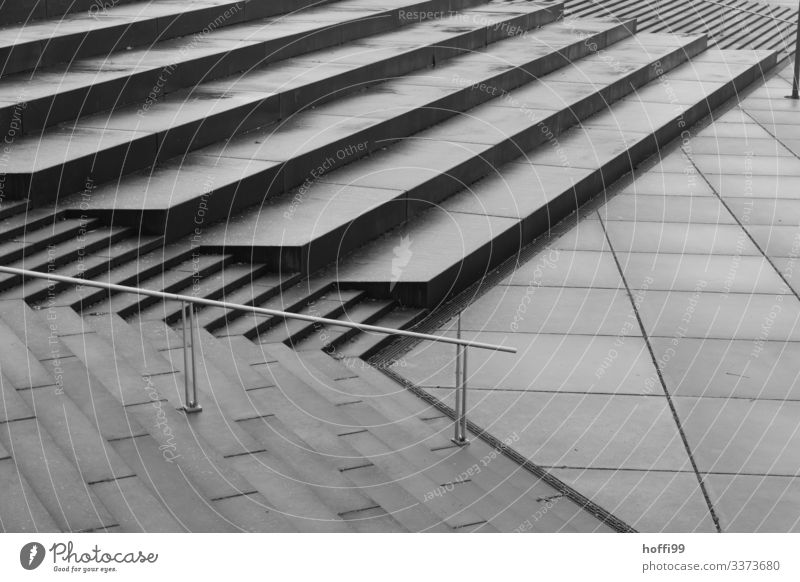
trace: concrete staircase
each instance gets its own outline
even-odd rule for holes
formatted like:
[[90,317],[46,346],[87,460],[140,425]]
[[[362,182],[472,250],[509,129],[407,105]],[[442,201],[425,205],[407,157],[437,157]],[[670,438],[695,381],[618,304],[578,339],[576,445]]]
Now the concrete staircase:
[[780,6],[758,0],[567,0],[564,11],[567,15],[584,18],[612,17],[623,19],[636,18],[642,31],[708,35],[710,46],[722,49],[742,49],[777,50],[788,54],[794,50],[798,14],[797,7]]
[[0,301],[0,376],[3,394],[0,416],[0,475],[8,486],[0,504],[0,518],[4,531],[318,531],[512,531],[535,518],[535,531],[609,531],[605,523],[479,440],[464,449],[449,442],[450,424],[440,413],[383,379],[349,368],[320,352],[299,354],[279,344],[256,345],[239,336],[220,340],[205,332],[201,334],[202,369],[198,376],[204,412],[190,416],[179,412],[183,380],[181,339],[175,331],[160,321],[129,323],[114,314],[80,317],[68,308],[31,309],[21,300]]
[[[461,0],[344,0],[316,3],[133,2],[54,20],[60,3],[20,15],[0,11],[18,37],[6,45],[6,67],[0,75],[0,125],[8,138],[0,160],[0,264],[401,329],[414,328],[438,305],[465,289],[774,67],[775,52],[709,49],[706,35],[642,32],[634,19],[563,19],[564,3]],[[540,480],[478,439],[466,450],[450,446],[448,418],[363,363],[394,338],[213,308],[200,309],[202,414],[180,413],[183,385],[179,304],[4,275],[0,279],[0,379],[5,397],[0,427],[0,479],[13,495],[0,501],[1,526],[8,531],[513,531],[522,527],[543,531],[591,531],[625,526],[553,479]],[[11,21],[38,18],[31,33]]]

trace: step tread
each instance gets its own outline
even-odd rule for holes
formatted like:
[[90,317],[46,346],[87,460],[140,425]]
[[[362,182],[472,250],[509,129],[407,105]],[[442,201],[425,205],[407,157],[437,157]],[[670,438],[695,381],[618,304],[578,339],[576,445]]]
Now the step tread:
[[[231,246],[242,245],[284,249],[291,247],[303,248],[321,240],[328,233],[341,232],[371,212],[383,223],[397,223],[404,218],[396,200],[420,197],[424,186],[461,168],[470,168],[470,180],[491,173],[498,144],[509,143],[513,145],[518,136],[542,123],[553,128],[555,134],[564,121],[564,110],[593,98],[600,105],[606,105],[609,96],[602,97],[607,86],[624,81],[635,72],[646,71],[652,61],[670,55],[684,59],[680,54],[684,47],[699,47],[702,37],[688,37],[666,42],[661,35],[647,35],[639,42],[638,35],[633,39],[620,41],[599,54],[591,55],[469,110],[469,116],[452,117],[380,152],[327,173],[318,182],[302,186],[301,205],[296,201],[300,191],[293,191],[269,201],[258,213],[251,213],[234,224],[212,227],[207,234],[207,244]],[[618,61],[634,63],[621,68],[612,65]],[[540,103],[554,103],[544,110],[540,110]],[[404,214],[410,215],[415,210],[407,209]]]
[[[438,253],[433,261],[413,261],[398,275],[399,282],[428,281],[461,264],[464,257],[483,249],[504,234],[518,232],[521,222],[508,213],[495,212],[491,192],[503,192],[508,199],[509,183],[517,183],[509,189],[517,207],[526,207],[520,218],[526,218],[559,196],[563,190],[572,191],[573,183],[564,175],[556,184],[538,178],[541,172],[564,173],[565,169],[547,165],[554,163],[545,159],[541,165],[535,161],[538,152],[534,149],[521,164],[511,163],[500,167],[496,175],[488,178],[470,192],[462,192],[448,199],[438,208],[430,210],[403,229],[402,235],[422,249],[432,244],[451,250]],[[591,170],[596,170],[639,143],[647,143],[651,136],[625,127],[614,129],[622,117],[617,111],[634,107],[649,109],[651,96],[664,91],[655,80],[637,92],[637,96],[612,104],[609,108],[583,122],[584,131],[603,132],[588,140],[577,130],[559,142],[565,152],[574,144],[577,154],[568,158],[581,159],[581,146],[588,142],[602,145],[595,162],[590,159]],[[341,267],[336,275],[340,282],[357,283],[386,281],[386,256],[392,256],[401,233],[393,233],[354,253],[349,265]],[[665,78],[685,81],[703,75],[707,77],[714,69],[719,76],[721,53],[710,51],[696,59],[665,74]],[[741,56],[738,51],[732,57],[730,78],[752,69],[769,56],[759,52]],[[691,100],[686,104],[673,104],[669,113],[656,101],[652,103],[663,128],[695,104]],[[722,91],[729,85],[722,80],[715,86],[707,79],[697,90],[705,96],[707,91]],[[522,195],[522,188],[529,190],[532,178],[545,190],[540,198]],[[592,174],[589,169],[573,169],[575,181]],[[605,150],[609,143],[623,143],[621,150]],[[699,68],[694,61],[701,59],[705,66]],[[449,239],[452,244],[442,246],[442,241]],[[522,186],[523,176],[527,176],[527,186]],[[547,146],[539,148],[547,157]]]

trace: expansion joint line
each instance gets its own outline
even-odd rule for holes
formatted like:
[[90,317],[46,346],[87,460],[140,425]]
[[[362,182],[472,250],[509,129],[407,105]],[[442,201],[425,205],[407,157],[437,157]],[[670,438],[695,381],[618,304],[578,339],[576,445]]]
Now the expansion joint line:
[[[695,171],[703,180],[706,183],[720,203],[730,215],[735,222],[744,233],[748,239],[760,253],[787,287],[788,292],[800,301],[800,296],[781,270],[775,264],[772,258],[767,254],[765,249],[753,238],[747,227],[733,211],[722,196],[699,168],[692,158],[690,153],[684,152]],[[796,257],[789,257],[793,262]]]
[[620,275],[644,340],[669,407],[703,495],[716,530],[721,533],[720,523],[702,476],[697,465],[695,458],[674,403],[667,387],[648,334],[616,252],[613,246],[604,221],[599,211],[596,211],[606,240]]

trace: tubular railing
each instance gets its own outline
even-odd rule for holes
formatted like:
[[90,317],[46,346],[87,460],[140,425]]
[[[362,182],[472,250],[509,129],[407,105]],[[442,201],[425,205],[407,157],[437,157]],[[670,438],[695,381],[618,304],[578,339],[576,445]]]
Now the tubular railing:
[[93,287],[121,293],[128,293],[181,302],[184,367],[184,405],[182,409],[187,413],[196,413],[202,411],[198,396],[196,377],[197,367],[195,345],[196,341],[195,332],[197,324],[194,313],[198,305],[248,312],[258,315],[286,318],[380,334],[401,336],[439,343],[456,345],[456,364],[454,442],[460,445],[468,445],[466,412],[467,400],[467,348],[471,347],[507,353],[518,353],[516,348],[461,339],[461,316],[459,312],[456,338],[441,336],[325,318],[289,312],[208,299],[141,288],[101,282],[23,269],[0,266],[0,272],[27,278],[36,278],[82,286]]

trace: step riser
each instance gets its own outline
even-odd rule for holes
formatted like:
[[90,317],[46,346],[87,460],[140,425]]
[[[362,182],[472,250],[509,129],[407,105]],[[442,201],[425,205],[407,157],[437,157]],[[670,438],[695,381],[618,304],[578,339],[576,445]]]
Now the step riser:
[[[163,211],[96,210],[91,213],[108,221],[113,216],[116,223],[131,226],[146,225],[149,232],[167,232],[170,239],[187,234],[188,229],[201,204],[206,219],[211,221],[227,217],[230,213],[260,202],[265,198],[300,186],[308,177],[310,168],[316,168],[325,163],[331,171],[337,167],[354,161],[409,135],[443,121],[461,111],[465,111],[492,99],[492,93],[469,87],[429,104],[428,108],[419,109],[401,114],[385,122],[355,133],[340,141],[292,159],[281,166],[268,169],[234,184],[223,186],[199,200],[192,200]],[[511,91],[533,80],[570,64],[572,60],[581,58],[593,53],[587,46],[594,42],[601,49],[630,36],[635,28],[630,22],[610,30],[579,40],[560,52],[537,58],[522,66],[499,74],[487,82],[501,92]],[[301,269],[303,250],[298,250],[292,257],[284,256],[280,267],[292,270]],[[352,153],[342,160],[337,154],[345,150]],[[277,261],[270,263],[273,268],[278,268]],[[353,144],[359,144],[359,148],[353,149]]]
[[[332,290],[333,286],[327,285],[319,288],[305,296],[298,298],[294,301],[283,305],[282,311],[297,311],[301,309],[311,301],[315,301],[328,292]],[[268,330],[281,320],[277,318],[269,317],[256,327],[249,330],[247,332],[251,338]],[[239,318],[247,315],[240,312],[232,312],[227,315],[227,321],[234,321]],[[213,328],[207,326],[207,329],[212,330]],[[235,335],[245,335],[243,333]],[[272,295],[277,296],[274,292]]]
[[0,243],[7,241],[30,231],[45,227],[49,224],[56,222],[63,218],[68,217],[65,211],[57,211],[52,213],[47,213],[37,218],[27,218],[27,212],[25,221],[17,226],[8,228],[0,232]]
[[43,250],[51,245],[55,245],[66,240],[79,236],[81,231],[87,231],[96,227],[96,222],[93,220],[85,223],[84,225],[66,230],[46,239],[30,243],[0,257],[0,262],[7,264],[13,262],[20,260],[24,257]]
[[[249,339],[257,340],[259,335],[263,334],[284,323],[284,319],[276,316],[265,320],[263,323],[242,334]],[[317,299],[326,293],[317,293],[314,297],[310,297],[301,302],[295,303],[284,310],[286,311],[299,312],[315,303]],[[321,314],[317,311],[311,314],[320,317],[328,317],[335,318],[342,314],[348,308],[358,301],[358,298],[344,303],[329,313]],[[288,340],[281,341],[289,341],[293,338],[299,339],[308,335],[313,332],[315,328],[314,324],[309,323],[301,328],[301,330],[294,332]]]
[[[373,356],[381,352],[385,348],[399,338],[396,336],[385,336],[381,335],[365,343],[359,342],[354,342],[354,346],[349,349],[344,345],[339,351],[343,358],[352,362],[354,357],[365,361],[369,361]],[[420,322],[424,320],[428,315],[428,311],[422,311],[401,324],[386,325],[384,321],[380,323],[385,326],[403,330],[412,329]]]
[[[95,183],[109,182],[121,176],[188,152],[287,116],[312,103],[317,104],[344,96],[383,79],[404,74],[429,65],[438,57],[438,61],[485,46],[493,28],[489,27],[457,36],[442,46],[421,48],[414,59],[402,55],[359,68],[336,77],[334,87],[329,79],[216,115],[155,135],[148,135],[119,146],[101,150],[94,154],[30,174],[7,174],[6,189],[8,197],[14,199],[29,197],[38,202],[79,191],[90,178]],[[280,176],[264,176],[269,184],[275,184],[285,189],[302,184],[316,160],[325,160],[332,150],[334,154],[341,146],[294,160],[283,167]],[[554,20],[558,13],[553,9],[508,19],[509,26],[540,26]],[[261,201],[265,195],[263,188],[256,194],[239,188],[235,200],[237,209]],[[148,219],[147,223],[155,230],[164,231]],[[210,80],[206,68],[203,72],[202,80]],[[175,228],[179,224],[186,228],[184,220],[176,220]],[[122,216],[124,222],[137,220]],[[352,139],[347,142],[358,143],[362,140]],[[282,191],[269,189],[268,194]],[[233,59],[240,66],[241,59]],[[173,74],[170,78],[181,77]]]
[[[555,136],[631,93],[637,88],[655,80],[660,71],[669,71],[705,49],[704,39],[699,39],[661,59],[661,69],[646,66],[607,86],[579,102],[569,110],[554,112],[540,122],[503,141],[485,152],[482,157],[476,157],[463,163],[409,191],[405,195],[363,214],[350,223],[332,231],[303,247],[258,247],[246,250],[257,260],[276,268],[280,266],[305,273],[310,273],[406,221],[462,189],[464,185],[473,183],[494,172],[497,167],[519,157],[521,152],[529,151],[546,142],[549,137],[540,129],[547,126]],[[227,246],[227,252],[236,252]]]
[[[266,290],[263,293],[255,295],[250,301],[245,302],[246,305],[259,305],[282,293],[299,281],[300,277],[298,274],[297,276],[288,278],[279,285]],[[213,308],[207,308],[215,311],[214,315],[212,319],[204,318],[201,314],[201,321],[207,321],[204,326],[206,330],[212,331],[224,326],[228,322],[233,320],[242,315],[242,312],[234,312]]]
[[554,198],[551,202],[506,231],[465,259],[462,264],[453,266],[430,281],[423,283],[400,282],[390,291],[387,284],[367,285],[371,295],[383,298],[390,297],[406,305],[432,307],[469,286],[490,270],[518,252],[520,247],[533,241],[582,205],[604,191],[606,187],[632,171],[639,164],[665,147],[674,140],[679,138],[684,131],[711,113],[777,64],[777,55],[773,53],[758,65],[752,67],[709,95],[707,99],[688,108],[681,117],[677,117],[626,151],[618,155],[571,189]]
[[[159,240],[155,240],[140,246],[123,253],[107,258],[99,264],[85,269],[80,273],[79,278],[92,279],[101,275],[115,267],[134,260],[141,256],[162,246],[164,241]],[[58,282],[53,282],[52,285],[30,292],[24,291],[20,288],[20,297],[23,297],[29,303],[36,303],[45,301],[48,297],[56,295],[71,287],[71,284]]]
[[[70,263],[82,257],[104,248],[126,237],[127,233],[121,229],[120,231],[108,237],[69,252],[56,255],[55,251],[46,263],[37,265],[25,265],[26,269],[46,272]],[[22,283],[23,277],[14,275],[10,276],[0,275],[0,292],[9,289]]]
[[[332,319],[336,319],[343,315],[360,301],[362,297],[357,297],[342,303],[339,307],[327,313],[309,312],[310,315]],[[304,325],[300,330],[293,333],[281,342],[290,346],[295,343],[298,343],[316,331],[321,327],[318,324],[311,323]],[[275,322],[271,325],[270,329],[280,325],[284,320],[273,321]],[[254,339],[255,335],[244,334],[247,338]]]
[[[329,347],[326,351],[331,352],[335,352],[338,347],[348,342],[356,336],[361,333],[359,330],[353,329],[349,329],[342,333],[329,343]],[[383,309],[375,313],[370,317],[358,323],[364,324],[377,324],[383,316],[387,314],[393,310],[395,304],[389,304]],[[392,336],[387,337],[392,338]]]
[[[311,6],[329,3],[325,0],[284,0],[278,3],[270,2],[238,2],[209,7],[175,15],[122,23],[112,27],[104,27],[93,31],[55,37],[42,41],[22,41],[13,46],[0,50],[0,62],[4,63],[2,76],[65,62],[65,55],[72,60],[108,54],[134,47],[150,45],[156,42],[193,34],[200,34],[206,29],[216,30],[252,20],[270,17]],[[35,18],[51,18],[59,14],[56,4],[71,6],[72,2],[50,2],[51,10],[41,0],[29,14]],[[74,4],[82,7],[95,17],[103,17],[101,6],[110,4],[113,0],[80,0]],[[24,16],[24,9],[8,11],[8,18]],[[0,8],[0,24],[5,17],[4,10]],[[131,0],[113,1],[114,6]],[[20,0],[6,0],[5,5],[12,4]],[[78,8],[67,10],[73,13],[82,9]],[[108,12],[113,14],[113,7]]]
[[[138,284],[137,280],[143,280],[156,275],[182,262],[191,257],[191,251],[187,251],[168,260],[143,269],[135,276],[126,278],[118,283],[122,285],[137,286]],[[72,309],[79,312],[88,308],[92,305],[110,297],[109,291],[98,289],[97,291],[87,295],[80,301],[69,305]]]
[[[212,293],[202,296],[207,299],[222,300],[229,293],[237,289],[263,274],[267,271],[266,267],[260,267],[247,274],[242,276],[237,279],[227,280],[226,284]],[[168,314],[165,318],[158,317],[168,323],[175,323],[182,319],[182,311],[179,309]],[[174,292],[181,294],[191,294],[191,287],[180,289]]]
[[[0,123],[10,120],[15,113],[22,117],[22,131],[27,133],[93,113],[147,100],[154,87],[159,87],[159,99],[179,89],[190,87],[199,82],[207,82],[279,61],[396,29],[405,23],[399,17],[400,10],[387,10],[386,17],[356,20],[321,29],[316,34],[300,33],[295,35],[234,48],[228,52],[181,61],[160,69],[138,72],[122,79],[114,79],[65,93],[29,100],[22,111],[16,104],[0,108]],[[281,110],[285,116],[308,102],[308,97],[300,92],[300,100],[287,99]],[[454,3],[461,9],[482,4],[486,0],[466,0]],[[444,0],[429,1],[426,10],[440,10]],[[293,7],[293,11],[307,5],[331,3],[306,0]],[[417,66],[426,66],[432,62],[430,51],[422,51],[426,59]],[[248,16],[246,10],[241,10],[247,21],[260,16]],[[268,3],[250,2],[245,6],[258,5],[264,6]],[[165,69],[170,72],[166,81],[162,78]],[[159,40],[181,35],[173,34]],[[284,13],[280,9],[272,14]]]
[[[194,272],[187,272],[185,277],[179,281],[169,284],[164,289],[156,289],[167,293],[175,293],[191,285],[195,277],[201,278],[218,272],[224,268],[226,261],[223,260],[206,268]],[[127,307],[117,312],[122,318],[127,318],[137,314],[140,310],[158,303],[159,299],[154,297],[146,296],[142,296],[139,300]]]

